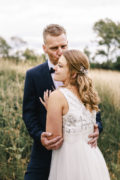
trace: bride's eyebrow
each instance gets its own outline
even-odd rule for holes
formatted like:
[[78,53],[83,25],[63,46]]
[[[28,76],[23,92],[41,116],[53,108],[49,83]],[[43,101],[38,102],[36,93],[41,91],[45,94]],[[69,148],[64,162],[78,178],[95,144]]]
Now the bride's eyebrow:
[[58,64],[61,64],[60,60],[59,62],[58,60]]
[[62,62],[58,62],[58,64],[63,65],[63,63]]

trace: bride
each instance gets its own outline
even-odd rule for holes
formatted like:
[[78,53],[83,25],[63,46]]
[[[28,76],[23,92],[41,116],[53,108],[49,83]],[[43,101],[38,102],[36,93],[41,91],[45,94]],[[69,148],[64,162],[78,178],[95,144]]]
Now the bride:
[[52,132],[51,138],[58,136],[63,136],[64,141],[60,149],[52,151],[52,156],[50,172],[48,180],[110,180],[110,178],[106,164],[103,156],[101,152],[98,147],[92,148],[88,143],[88,135],[93,132],[96,121],[96,112],[99,111],[98,105],[99,103],[99,98],[93,86],[92,81],[88,76],[89,62],[86,56],[81,52],[77,50],[70,50],[64,52],[60,58],[55,68],[55,72],[54,79],[57,81],[62,81],[64,85],[58,89],[52,92],[49,97],[47,107],[47,115],[46,132]]

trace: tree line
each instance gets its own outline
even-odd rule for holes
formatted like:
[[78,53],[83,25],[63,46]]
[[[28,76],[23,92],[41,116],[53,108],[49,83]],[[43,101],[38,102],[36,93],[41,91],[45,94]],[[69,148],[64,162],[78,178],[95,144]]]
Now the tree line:
[[33,49],[26,48],[27,44],[27,42],[22,39],[18,37],[11,37],[10,40],[11,43],[9,44],[4,38],[0,36],[0,58],[4,59],[15,60],[17,62],[21,60],[31,60],[33,61],[38,60],[42,58],[43,59],[45,59],[45,55],[43,54],[40,55],[36,53]]
[[[94,68],[98,68],[116,70],[120,70],[120,22],[115,22],[107,18],[104,20],[102,20],[102,19],[96,22],[93,27],[93,31],[94,31],[96,35],[96,39],[94,43],[96,44],[96,50],[93,56],[91,58],[91,54],[87,47],[85,50],[84,48],[85,53],[88,55],[91,60],[91,67]],[[103,59],[105,60],[101,63],[100,60]]]
[[[93,28],[94,33],[96,34],[96,38],[93,42],[93,43],[95,47],[95,52],[92,54],[90,51],[90,47],[85,47],[84,50],[85,54],[89,57],[92,69],[93,68],[99,68],[108,69],[115,70],[113,69],[120,70],[120,22],[115,22],[110,19],[106,18],[107,19],[101,19],[94,23]],[[13,46],[9,45],[7,41],[2,37],[0,37],[0,57],[6,59],[6,58],[9,59],[22,60],[20,59],[29,60],[35,60],[39,58],[40,56],[37,54],[31,49],[27,48],[23,50],[20,50],[21,47],[26,47],[24,46],[28,43],[18,37],[11,37],[11,41]],[[44,55],[41,56],[44,57]]]

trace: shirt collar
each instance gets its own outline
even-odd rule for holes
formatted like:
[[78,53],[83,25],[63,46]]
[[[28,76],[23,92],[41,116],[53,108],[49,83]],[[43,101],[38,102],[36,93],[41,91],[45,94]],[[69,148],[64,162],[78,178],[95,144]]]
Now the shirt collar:
[[54,66],[51,62],[49,58],[48,59],[48,65],[49,69],[52,68],[54,68]]

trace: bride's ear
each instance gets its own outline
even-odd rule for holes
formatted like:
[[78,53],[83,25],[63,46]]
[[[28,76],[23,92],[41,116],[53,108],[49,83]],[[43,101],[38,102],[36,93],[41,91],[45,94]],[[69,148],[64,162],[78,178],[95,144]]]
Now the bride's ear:
[[72,78],[75,79],[77,75],[78,74],[74,72],[72,75]]

